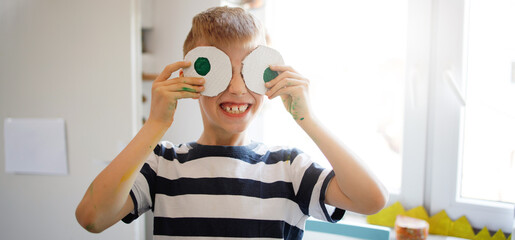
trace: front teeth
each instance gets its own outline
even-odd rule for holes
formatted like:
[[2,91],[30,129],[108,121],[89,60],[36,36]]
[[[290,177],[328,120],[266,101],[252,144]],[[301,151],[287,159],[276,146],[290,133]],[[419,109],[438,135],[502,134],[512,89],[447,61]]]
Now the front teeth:
[[238,114],[242,113],[246,111],[248,107],[248,105],[243,105],[239,106],[231,106],[233,107],[225,106],[224,109],[225,111],[232,114]]

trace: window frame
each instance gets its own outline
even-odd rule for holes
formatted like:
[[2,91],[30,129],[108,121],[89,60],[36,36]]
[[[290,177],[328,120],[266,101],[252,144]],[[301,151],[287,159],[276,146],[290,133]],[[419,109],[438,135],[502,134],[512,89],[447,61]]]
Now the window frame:
[[404,114],[404,120],[402,152],[402,169],[401,192],[398,194],[392,194],[388,203],[399,201],[407,208],[411,208],[422,205],[424,201],[426,169],[426,156],[428,113],[429,102],[428,97],[429,92],[428,87],[429,83],[431,52],[430,53],[431,39],[431,0],[409,0],[408,5],[407,50],[406,64]]
[[435,0],[432,8],[433,14],[432,39],[431,82],[429,88],[429,99],[427,161],[425,203],[431,216],[444,209],[453,221],[462,216],[466,216],[471,225],[476,228],[486,227],[491,230],[500,229],[505,232],[511,232],[514,210],[512,204],[481,200],[460,198],[459,185],[461,177],[462,152],[464,111],[466,100],[465,92],[461,90],[466,87],[466,61],[467,45],[466,41],[468,12],[470,0],[446,1]]

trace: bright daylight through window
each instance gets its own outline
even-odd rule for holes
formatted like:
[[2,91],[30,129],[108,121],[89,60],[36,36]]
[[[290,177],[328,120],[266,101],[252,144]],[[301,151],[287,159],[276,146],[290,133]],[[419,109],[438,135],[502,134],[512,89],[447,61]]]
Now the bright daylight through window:
[[[311,102],[318,118],[344,143],[369,166],[391,192],[400,192],[401,185],[402,145],[402,136],[407,28],[407,0],[384,1],[380,0],[356,1],[310,1],[284,0],[267,2],[266,23],[273,47],[281,52],[286,62],[311,81]],[[264,122],[265,126],[264,141],[271,144],[290,145],[302,149],[323,165],[329,165],[318,160],[324,158],[307,136],[298,135],[302,132],[285,112],[281,103],[276,103],[265,106]]]
[[467,79],[465,117],[463,129],[463,155],[462,164],[461,197],[515,203],[515,30],[515,3],[509,0],[493,1],[482,1],[471,1],[470,6],[467,55],[465,59],[468,65],[466,72]]

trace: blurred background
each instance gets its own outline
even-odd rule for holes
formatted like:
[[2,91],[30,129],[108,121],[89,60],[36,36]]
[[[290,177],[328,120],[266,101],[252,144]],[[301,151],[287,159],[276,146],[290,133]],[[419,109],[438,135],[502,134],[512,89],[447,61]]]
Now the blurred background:
[[[423,205],[432,214],[445,209],[452,220],[464,215],[475,228],[503,229],[507,234],[511,231],[515,198],[515,50],[515,2],[508,0],[389,0],[338,1],[278,0],[138,0],[80,1],[0,0],[0,119],[5,123],[7,118],[63,118],[66,130],[67,175],[31,174],[7,171],[5,129],[0,127],[0,205],[5,217],[0,220],[0,238],[8,239],[151,239],[151,213],[129,226],[120,222],[100,235],[92,235],[79,227],[74,216],[75,208],[91,181],[132,138],[145,121],[150,110],[150,88],[155,77],[167,64],[182,60],[182,46],[194,15],[210,7],[225,5],[243,7],[258,17],[266,26],[271,46],[281,52],[286,63],[311,80],[311,102],[318,118],[384,182],[391,194],[390,204],[398,200],[407,208]],[[253,139],[272,145],[284,145],[299,148],[308,153],[321,165],[330,167],[311,139],[294,123],[278,99],[266,102],[262,112],[248,131]],[[163,139],[177,143],[195,141],[203,130],[198,104],[195,100],[180,100],[173,124]]]

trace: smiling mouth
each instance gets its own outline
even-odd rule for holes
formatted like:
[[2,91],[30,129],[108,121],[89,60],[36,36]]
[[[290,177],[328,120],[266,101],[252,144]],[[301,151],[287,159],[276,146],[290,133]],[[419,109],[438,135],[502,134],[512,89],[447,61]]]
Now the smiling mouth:
[[248,104],[244,104],[228,103],[224,103],[220,104],[221,109],[227,113],[232,114],[242,114],[246,112],[247,110],[252,105]]

